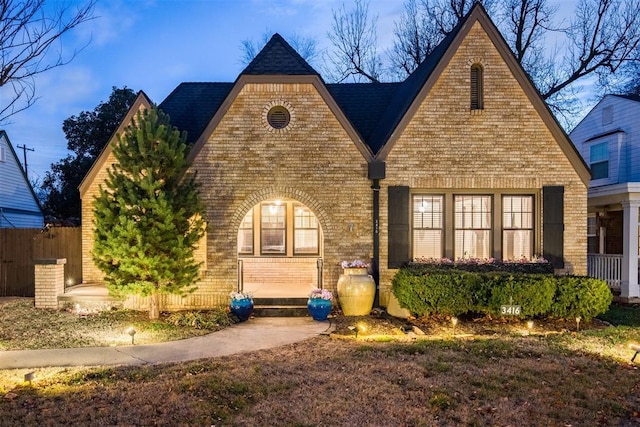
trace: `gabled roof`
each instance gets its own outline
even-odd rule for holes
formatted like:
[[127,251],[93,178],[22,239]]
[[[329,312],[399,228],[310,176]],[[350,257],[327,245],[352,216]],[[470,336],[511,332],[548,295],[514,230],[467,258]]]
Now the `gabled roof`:
[[93,181],[98,172],[102,169],[109,155],[112,151],[112,145],[117,135],[122,133],[127,126],[129,126],[136,114],[140,109],[149,108],[153,105],[149,98],[143,91],[139,91],[135,100],[119,126],[114,132],[105,146],[79,185],[79,189],[81,197],[83,197],[85,192]]
[[244,70],[240,75],[270,75],[274,74],[279,75],[320,75],[276,32],[266,45]]
[[169,115],[172,125],[176,127],[181,131],[187,131],[187,144],[193,144],[203,132],[209,122],[229,93],[235,84],[232,83],[182,83],[172,91],[170,95],[159,105],[159,109]]
[[611,95],[614,96],[622,98],[633,101],[640,102],[640,96],[638,95],[632,95],[616,94]]
[[37,197],[31,184],[28,179],[28,178],[20,161],[5,130],[0,130],[0,140],[4,139],[8,146],[12,157],[19,170],[24,181],[30,192],[37,207],[39,213],[42,214],[42,208],[40,202]]

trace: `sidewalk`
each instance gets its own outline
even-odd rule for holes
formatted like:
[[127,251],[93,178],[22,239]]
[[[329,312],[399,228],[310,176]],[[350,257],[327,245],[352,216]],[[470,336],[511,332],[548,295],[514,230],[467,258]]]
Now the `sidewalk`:
[[91,366],[106,365],[141,365],[188,361],[205,358],[217,357],[277,347],[301,341],[330,332],[332,326],[329,321],[319,322],[307,317],[276,318],[264,317],[251,319],[205,336],[157,344],[64,349],[0,351],[0,369],[36,368],[41,367]]

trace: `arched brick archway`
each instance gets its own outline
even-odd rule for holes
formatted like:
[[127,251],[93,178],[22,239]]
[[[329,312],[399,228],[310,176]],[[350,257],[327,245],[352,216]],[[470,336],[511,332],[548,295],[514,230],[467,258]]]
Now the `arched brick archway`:
[[[272,187],[260,190],[247,197],[232,217],[233,227],[230,229],[235,231],[234,239],[239,239],[240,227],[245,227],[247,222],[242,223],[247,213],[252,212],[252,243],[255,243],[250,253],[242,253],[238,246],[239,275],[244,290],[253,293],[256,298],[287,297],[306,297],[313,287],[321,286],[322,278],[322,264],[325,234],[332,228],[326,211],[313,197],[302,191],[289,187]],[[281,254],[268,254],[262,252],[260,231],[261,223],[258,219],[260,214],[259,208],[264,202],[277,201],[282,203],[286,218],[285,223],[287,243]],[[318,252],[298,254],[293,250],[294,206],[301,207],[314,215],[318,225]]]

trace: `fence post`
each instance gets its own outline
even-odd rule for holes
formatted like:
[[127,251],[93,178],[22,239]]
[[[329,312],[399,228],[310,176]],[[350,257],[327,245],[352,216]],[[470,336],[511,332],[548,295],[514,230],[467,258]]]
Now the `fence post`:
[[35,261],[35,308],[41,308],[58,309],[58,295],[63,294],[65,286],[64,269],[66,262],[65,258],[59,259],[41,259]]

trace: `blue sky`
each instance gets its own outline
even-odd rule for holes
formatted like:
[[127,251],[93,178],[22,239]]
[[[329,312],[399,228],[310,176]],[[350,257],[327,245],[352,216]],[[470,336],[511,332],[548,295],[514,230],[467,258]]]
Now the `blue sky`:
[[[179,83],[188,81],[233,82],[243,68],[241,42],[247,38],[261,43],[263,34],[278,32],[285,38],[295,35],[318,39],[320,49],[327,46],[326,34],[331,25],[332,11],[343,5],[341,0],[98,0],[95,19],[76,29],[63,40],[63,54],[68,54],[75,48],[87,45],[71,63],[41,75],[36,80],[37,94],[40,98],[34,106],[12,117],[9,123],[2,126],[14,146],[23,145],[36,150],[27,153],[29,180],[42,179],[51,165],[67,155],[66,142],[61,124],[66,118],[94,108],[101,102],[107,100],[113,87],[127,86],[135,91],[142,90],[155,102],[160,103]],[[378,16],[378,38],[382,51],[391,45],[394,22],[402,12],[402,0],[370,0],[370,14]],[[562,4],[563,9],[571,9],[576,0],[564,0]],[[52,3],[70,3],[62,0],[56,0]]]

